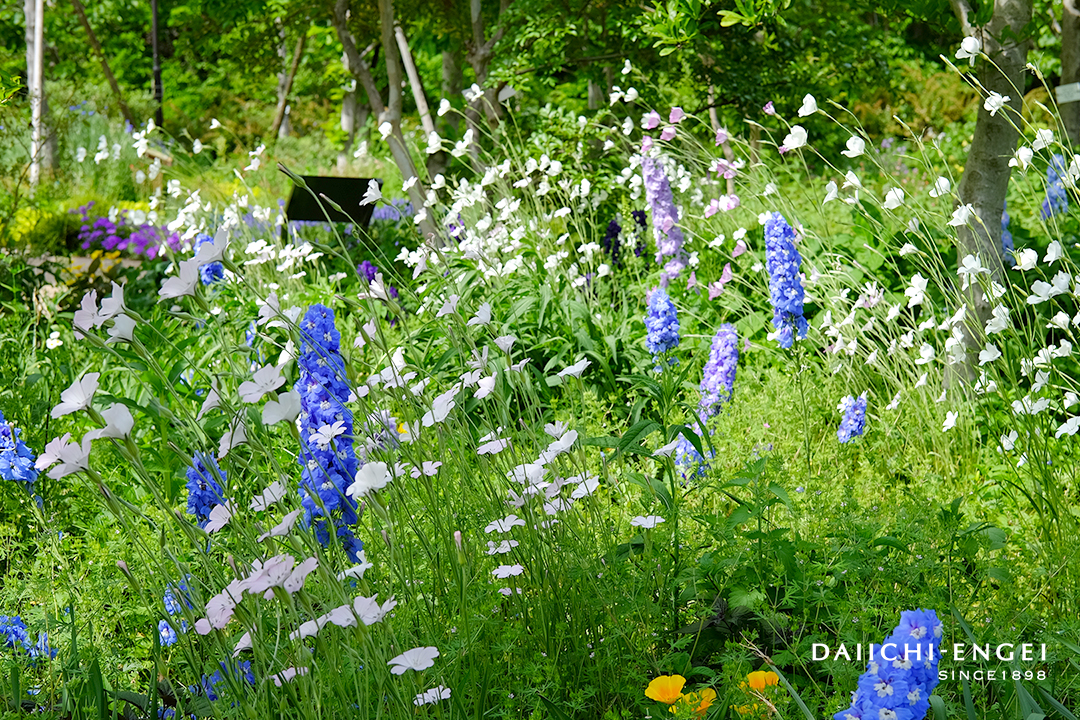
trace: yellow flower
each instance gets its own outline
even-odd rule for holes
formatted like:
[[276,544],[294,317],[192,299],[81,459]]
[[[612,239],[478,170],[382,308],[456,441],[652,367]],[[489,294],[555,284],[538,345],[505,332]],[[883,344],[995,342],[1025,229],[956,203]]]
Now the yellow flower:
[[[699,692],[689,693],[681,696],[678,700],[680,706],[690,706],[694,714],[699,718],[703,717],[712,703],[717,698],[717,693],[711,688],[707,688]],[[669,708],[672,713],[676,712],[676,706]]]
[[660,676],[651,681],[645,692],[646,697],[669,705],[677,701],[682,695],[682,689],[686,683],[686,679],[679,675],[666,676]]
[[756,671],[748,674],[747,679],[751,688],[759,692],[764,691],[767,686],[776,686],[779,681],[778,675],[770,671]]

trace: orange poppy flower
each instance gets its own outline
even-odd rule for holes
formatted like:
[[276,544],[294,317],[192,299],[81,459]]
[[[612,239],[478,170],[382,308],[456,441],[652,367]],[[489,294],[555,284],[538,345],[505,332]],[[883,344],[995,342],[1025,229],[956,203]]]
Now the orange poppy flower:
[[[707,688],[699,692],[689,693],[682,696],[679,700],[679,705],[688,705],[692,707],[692,710],[698,718],[702,718],[705,714],[712,703],[717,697],[717,693],[711,688]],[[676,706],[671,706],[671,712],[676,712]]]
[[747,679],[751,688],[759,692],[764,691],[767,686],[776,686],[780,680],[776,673],[769,671],[756,671],[748,674]]
[[669,705],[677,701],[682,695],[682,688],[685,686],[686,679],[679,675],[664,676],[658,677],[651,681],[645,692],[646,697]]

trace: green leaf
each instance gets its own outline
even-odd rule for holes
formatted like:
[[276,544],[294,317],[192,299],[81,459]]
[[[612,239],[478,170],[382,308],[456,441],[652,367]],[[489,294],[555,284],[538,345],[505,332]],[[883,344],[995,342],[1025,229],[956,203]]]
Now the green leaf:
[[929,698],[929,702],[934,712],[934,716],[935,720],[946,720],[947,718],[946,710],[944,702],[941,697],[932,694]]
[[652,420],[642,420],[627,430],[622,437],[617,446],[616,456],[627,450],[632,445],[640,445],[639,441],[645,437],[650,433],[661,427],[658,423]]
[[978,716],[975,710],[972,699],[969,680],[965,677],[962,678],[964,703],[968,720],[979,720]]
[[807,720],[815,720],[815,718],[794,688],[776,666],[770,664],[770,670],[776,674],[781,682],[795,701],[798,706]]
[[890,536],[882,536],[871,542],[871,547],[887,546],[910,554],[910,551],[906,545],[897,539]]
[[1043,700],[1049,705],[1058,713],[1067,720],[1078,720],[1077,716],[1069,710],[1061,703],[1040,686],[1036,685],[1036,688]]
[[547,708],[552,717],[556,720],[570,720],[569,716],[559,708],[550,700],[542,694],[537,693],[538,696]]
[[779,485],[775,483],[770,483],[768,489],[772,494],[778,498],[791,510],[791,502],[789,497],[785,490]]

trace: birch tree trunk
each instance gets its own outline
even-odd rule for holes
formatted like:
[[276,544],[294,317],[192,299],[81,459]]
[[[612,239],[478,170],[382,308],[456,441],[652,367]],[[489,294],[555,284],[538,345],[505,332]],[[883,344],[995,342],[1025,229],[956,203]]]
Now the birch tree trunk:
[[426,135],[436,132],[435,126],[432,120],[429,108],[421,81],[419,76],[404,32],[400,25],[395,25],[395,38],[413,95],[424,131]]
[[[401,65],[395,38],[395,25],[393,0],[378,0],[384,59],[387,71],[388,87],[387,103],[379,118],[379,124],[390,123],[391,131],[387,138],[391,153],[404,179],[417,178],[418,174],[415,165],[406,145],[401,128],[401,121],[403,101],[401,91],[403,81]],[[425,201],[426,195],[423,183],[417,180],[408,191],[412,203],[418,214],[425,213]],[[438,237],[432,218],[428,217],[417,223],[425,239]]]
[[[1075,0],[1063,0],[1062,26],[1061,75],[1061,85],[1080,82],[1080,8]],[[1080,148],[1080,101],[1060,105],[1062,119],[1075,151]]]
[[24,8],[26,17],[28,91],[30,95],[32,122],[32,135],[30,155],[29,181],[32,192],[39,182],[43,157],[43,104],[44,100],[43,61],[43,0],[26,0]]
[[276,109],[275,118],[270,130],[270,136],[279,138],[288,136],[289,130],[286,124],[288,120],[288,98],[300,64],[306,41],[306,27],[301,33],[289,68],[284,78],[279,79],[278,96],[278,104]]
[[88,21],[84,7],[80,0],[71,0],[73,6],[84,29],[87,34],[91,47],[98,56],[104,74],[117,100],[121,112],[125,119],[135,128],[138,124],[123,98],[123,96],[117,81],[111,70],[99,41]]
[[378,116],[384,112],[384,108],[379,90],[372,75],[370,67],[364,59],[368,49],[361,53],[356,46],[355,40],[347,25],[349,0],[336,0],[331,17],[331,22],[343,47],[345,68],[365,91],[371,111]]
[[355,88],[346,91],[342,99],[342,105],[340,119],[340,127],[346,136],[343,150],[338,154],[337,163],[337,170],[344,175],[347,169],[348,161],[356,135],[356,109],[357,105]]

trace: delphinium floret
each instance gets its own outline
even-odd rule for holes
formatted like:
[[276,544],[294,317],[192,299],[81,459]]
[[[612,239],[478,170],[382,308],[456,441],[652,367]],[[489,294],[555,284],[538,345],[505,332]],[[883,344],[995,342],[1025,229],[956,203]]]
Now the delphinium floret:
[[805,338],[809,326],[803,314],[805,296],[799,272],[801,257],[795,245],[795,232],[780,213],[773,212],[765,223],[766,265],[769,275],[770,296],[774,311],[773,324],[776,331],[776,338],[783,349],[790,349],[796,337]]
[[702,421],[717,414],[722,404],[730,400],[733,394],[739,356],[738,335],[734,325],[728,323],[720,326],[711,343],[709,358],[704,368],[700,388],[701,398],[699,407]]
[[[319,303],[309,308],[300,324],[301,346],[297,363],[301,373],[295,387],[301,397],[301,411],[297,421],[300,432],[301,450],[298,459],[302,467],[300,487],[307,522],[314,525],[317,537],[324,546],[329,545],[331,532],[341,540],[351,560],[356,562],[362,543],[355,538],[350,528],[357,520],[357,502],[346,494],[346,489],[352,484],[359,465],[354,448],[353,414],[345,406],[350,394],[340,349],[340,333],[336,330],[333,310]],[[341,422],[339,434],[324,443],[317,430]]]
[[20,616],[0,616],[0,646],[24,651],[29,654],[33,645],[27,630],[27,626]]
[[1054,216],[1067,212],[1069,207],[1068,195],[1063,182],[1062,175],[1067,175],[1063,156],[1059,154],[1054,154],[1047,169],[1047,184],[1046,197],[1042,205],[1041,214],[1044,219],[1048,219]]
[[939,651],[943,627],[934,610],[920,610],[903,611],[900,623],[882,644],[874,647],[874,659],[867,663],[867,671],[860,677],[849,708],[834,714],[834,720],[924,720],[930,707],[929,698],[938,681]]
[[660,161],[646,156],[642,160],[642,168],[647,200],[653,213],[654,236],[657,247],[655,259],[658,264],[662,263],[664,258],[668,258],[661,276],[661,284],[666,287],[672,278],[676,278],[687,263],[687,256],[683,247],[684,235],[678,224],[678,210],[675,204],[669,180]]
[[187,481],[186,486],[188,491],[187,512],[195,517],[200,527],[205,527],[209,520],[210,513],[214,506],[225,503],[223,488],[227,481],[227,477],[214,458],[201,452],[196,452],[192,460],[192,464],[186,472]]
[[837,433],[839,443],[850,443],[855,437],[863,435],[866,421],[865,415],[867,407],[867,400],[865,394],[857,397],[849,395],[843,398],[838,405],[838,411],[843,415]]
[[2,412],[0,412],[0,479],[20,485],[29,493],[33,493],[33,487],[39,473],[35,466],[35,455],[21,438],[21,429],[6,420]]
[[[224,267],[221,262],[214,262],[203,265],[199,269],[200,279],[204,286],[208,286],[223,279],[224,277]],[[213,243],[213,238],[205,233],[200,233],[196,236],[193,248],[194,253],[197,254],[201,246],[208,243]]]
[[[648,312],[644,319],[647,332],[646,347],[656,361],[661,354],[669,352],[678,346],[680,340],[679,335],[679,323],[677,310],[669,295],[662,286],[653,290],[648,298]],[[671,358],[669,362],[674,363],[676,358]]]
[[1015,262],[1013,257],[1014,247],[1014,243],[1013,236],[1010,230],[1010,225],[1011,219],[1007,209],[1007,203],[1003,206],[1002,221],[1002,228],[1001,241],[1003,256],[1011,263]]

